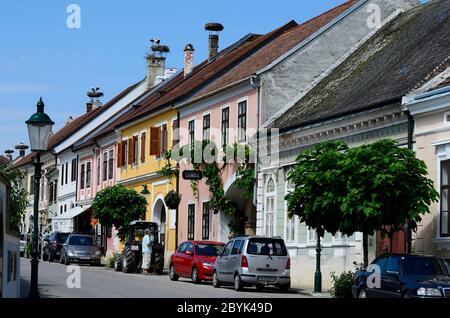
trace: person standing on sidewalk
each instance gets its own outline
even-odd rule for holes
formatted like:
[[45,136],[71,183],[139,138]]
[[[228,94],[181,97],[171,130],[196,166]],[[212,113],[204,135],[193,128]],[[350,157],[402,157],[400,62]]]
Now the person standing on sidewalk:
[[142,246],[142,266],[144,276],[149,274],[149,270],[151,259],[151,251],[152,253],[151,246],[150,231],[151,230],[147,229],[144,232],[145,236],[143,237]]

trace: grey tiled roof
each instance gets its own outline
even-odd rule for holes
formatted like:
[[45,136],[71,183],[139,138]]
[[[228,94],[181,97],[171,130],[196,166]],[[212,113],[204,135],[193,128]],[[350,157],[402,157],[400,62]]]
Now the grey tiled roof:
[[285,130],[306,125],[346,114],[353,113],[388,102],[394,103],[398,101],[419,83],[450,55],[450,0],[441,0],[422,5],[402,14],[394,20],[387,24],[362,46],[284,114],[274,121],[270,126]]

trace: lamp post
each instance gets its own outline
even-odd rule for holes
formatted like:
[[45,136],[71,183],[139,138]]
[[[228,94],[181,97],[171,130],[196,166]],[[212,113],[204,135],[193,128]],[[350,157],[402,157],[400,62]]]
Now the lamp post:
[[317,293],[321,293],[322,291],[322,277],[320,268],[321,256],[321,242],[319,233],[317,233],[317,237],[316,256],[316,268],[314,280],[314,292]]
[[30,117],[26,122],[28,129],[31,151],[36,152],[36,158],[34,164],[35,168],[34,185],[34,196],[33,227],[32,244],[31,277],[31,281],[29,294],[29,298],[39,298],[38,283],[38,262],[39,252],[38,247],[39,225],[39,201],[40,183],[42,163],[40,161],[40,154],[47,151],[51,129],[54,123],[47,114],[44,113],[44,103],[41,97],[37,104],[37,112]]

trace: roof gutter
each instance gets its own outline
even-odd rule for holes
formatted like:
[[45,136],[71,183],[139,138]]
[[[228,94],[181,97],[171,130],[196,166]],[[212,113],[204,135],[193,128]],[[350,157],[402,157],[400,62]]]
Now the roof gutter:
[[[340,117],[346,116],[377,108],[390,105],[397,103],[402,103],[402,96],[392,98],[379,102],[368,105],[358,110],[357,112],[353,111],[348,111],[334,115],[329,116],[304,122],[305,123],[291,125],[283,128],[279,128],[280,134],[292,130],[307,126],[313,125],[322,122],[334,119]],[[277,128],[275,127],[268,127],[271,128]]]
[[342,20],[368,2],[368,0],[362,0],[356,4],[340,15],[331,21],[323,27],[301,42],[287,52],[271,63],[263,68],[256,72],[257,76],[271,69],[297,51],[306,46],[312,42],[317,38],[326,32]]

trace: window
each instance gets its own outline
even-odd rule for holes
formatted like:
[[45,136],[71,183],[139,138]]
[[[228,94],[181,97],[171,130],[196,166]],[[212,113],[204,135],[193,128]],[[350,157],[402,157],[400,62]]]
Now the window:
[[139,146],[138,137],[137,135],[135,136],[133,136],[132,141],[132,160],[131,158],[132,164],[137,164],[138,158],[138,150]]
[[270,178],[267,183],[266,191],[265,210],[264,209],[265,215],[265,234],[270,237],[275,235],[274,225],[275,211],[275,184],[274,179]]
[[195,137],[195,120],[190,120],[188,124],[188,128],[189,138],[188,142],[193,148]]
[[227,107],[222,109],[222,113],[221,130],[221,139],[222,147],[228,144],[229,142],[229,107]]
[[65,167],[65,184],[69,183],[68,182],[68,162],[66,162]]
[[35,179],[34,181],[34,176],[33,174],[30,178],[30,180],[29,191],[30,195],[34,195],[34,185]]
[[146,146],[146,132],[142,132],[141,135],[141,140],[140,157],[141,163],[143,163],[145,162],[145,158],[146,152],[145,150]]
[[186,251],[192,252],[193,255],[194,252],[194,245],[192,243],[188,242],[186,245]]
[[247,101],[243,101],[239,103],[238,104],[238,142],[245,142],[246,140],[247,117]]
[[389,270],[391,272],[395,272],[399,273],[400,271],[400,267],[399,258],[395,256],[390,256],[386,264],[386,274]]
[[383,273],[385,269],[388,258],[387,256],[383,256],[383,255],[379,257],[372,263],[378,265],[380,269],[380,273]]
[[203,204],[202,223],[202,239],[205,240],[209,240],[210,232],[210,215],[209,202],[204,202]]
[[240,240],[236,240],[233,246],[231,253],[231,255],[236,255],[241,254],[242,250],[243,244],[244,241]]
[[60,214],[64,213],[63,212],[63,207],[61,204],[60,209]]
[[85,185],[85,165],[84,162],[81,166],[80,184],[80,189],[84,189]]
[[53,187],[54,185],[52,181],[49,185],[49,203],[52,203],[53,201]]
[[113,179],[114,165],[114,151],[111,149],[109,152],[109,163],[108,176],[109,180]]
[[67,210],[67,205],[65,203],[64,208],[64,212],[68,211]]
[[450,235],[450,220],[449,216],[450,206],[449,194],[450,186],[450,160],[446,160],[441,162],[441,176],[440,199],[440,236],[445,237]]
[[265,255],[282,256],[286,256],[288,255],[286,247],[283,241],[279,239],[265,238],[250,238],[247,245],[247,253],[253,255]]
[[75,157],[73,160],[72,158],[71,165],[71,182],[75,182],[76,181],[77,165],[77,160]]
[[182,243],[179,248],[178,251],[178,252],[183,253],[185,252],[187,245],[186,241],[185,243]]
[[317,239],[317,233],[315,229],[309,227],[308,230],[308,242],[315,242]]
[[100,185],[101,173],[101,169],[100,164],[101,166],[101,160],[100,155],[97,159],[97,185]]
[[194,232],[195,214],[195,204],[189,204],[188,207],[188,240],[194,240]]
[[64,184],[64,169],[65,165],[63,163],[61,166],[61,186],[65,185]]
[[86,171],[86,188],[90,188],[91,186],[91,162],[87,162]]
[[127,140],[123,140],[119,143],[118,148],[118,159],[117,163],[118,167],[125,168],[126,168],[127,162]]
[[177,146],[179,142],[179,122],[177,119],[172,121],[172,148],[176,148],[174,147]]
[[159,153],[160,157],[163,157],[165,153],[168,149],[168,139],[167,124],[163,124],[161,127],[161,131],[160,136],[161,136],[160,145],[160,151]]
[[295,216],[294,216],[291,218],[287,217],[287,226],[286,241],[291,242],[295,242]]
[[108,162],[108,154],[109,153],[105,152],[103,154],[103,176],[102,180],[105,181],[107,180],[108,174],[107,176]]
[[222,254],[220,255],[225,256],[226,256],[230,255],[234,241],[230,241],[224,248]]
[[210,141],[210,114],[208,114],[203,116],[203,141]]

